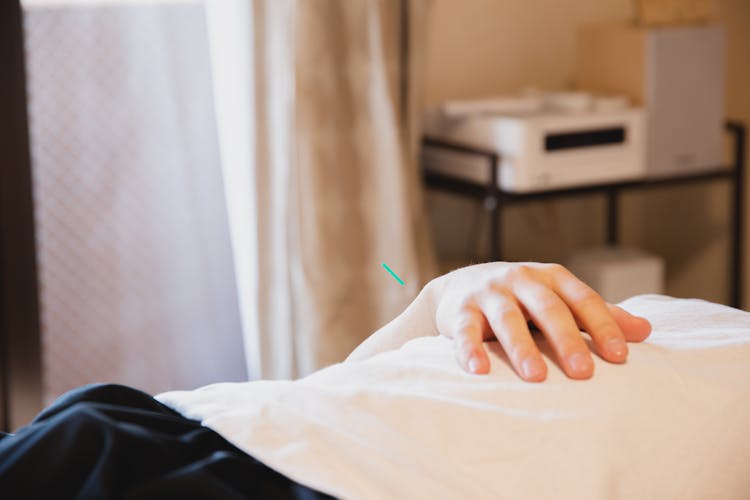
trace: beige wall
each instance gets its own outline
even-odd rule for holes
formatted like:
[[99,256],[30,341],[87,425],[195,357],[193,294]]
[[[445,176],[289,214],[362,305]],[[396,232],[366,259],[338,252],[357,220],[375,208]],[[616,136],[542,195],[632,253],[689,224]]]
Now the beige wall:
[[[478,97],[516,90],[527,85],[548,89],[570,87],[574,69],[576,30],[579,25],[591,22],[629,19],[633,13],[631,0],[433,0],[429,19],[425,98],[427,105],[451,98]],[[728,254],[728,186],[719,184],[669,190],[651,194],[628,194],[623,199],[622,242],[659,253],[668,259],[668,293],[678,296],[696,296],[720,302],[728,301],[726,258]],[[604,203],[599,197],[539,203],[507,209],[503,220],[504,250],[506,259],[558,261],[575,248],[600,243],[604,237]],[[723,0],[717,4],[717,14],[727,29],[727,116],[750,123],[750,3],[746,0]],[[468,224],[479,210],[475,203],[432,191],[428,196],[428,205],[434,224],[436,242],[442,258],[456,262],[464,258],[470,249],[466,245],[486,233],[486,217],[477,229]],[[648,207],[649,213],[645,219],[640,207]]]

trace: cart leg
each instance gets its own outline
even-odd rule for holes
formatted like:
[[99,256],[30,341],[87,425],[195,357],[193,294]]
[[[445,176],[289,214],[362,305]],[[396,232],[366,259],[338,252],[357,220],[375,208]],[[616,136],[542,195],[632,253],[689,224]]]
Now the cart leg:
[[607,221],[606,240],[607,244],[613,246],[618,243],[619,225],[619,205],[618,192],[613,189],[608,190],[606,195],[607,203]]
[[490,228],[489,235],[489,257],[490,261],[497,261],[501,260],[501,228],[499,227],[500,219],[500,201],[497,196],[492,195],[488,195],[484,200],[484,208],[488,211]]
[[738,124],[731,124],[729,128],[735,134],[734,148],[735,172],[733,200],[733,242],[730,259],[731,267],[731,306],[738,308],[743,308],[742,298],[743,292],[742,288],[743,280],[744,216],[744,199],[743,195],[744,189],[745,145],[745,128]]

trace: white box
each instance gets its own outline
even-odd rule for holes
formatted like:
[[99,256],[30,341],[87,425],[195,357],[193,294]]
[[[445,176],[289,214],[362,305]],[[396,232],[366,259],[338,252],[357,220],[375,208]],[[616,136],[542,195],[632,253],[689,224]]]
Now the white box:
[[678,174],[686,174],[723,165],[723,137],[725,77],[725,37],[723,28],[718,25],[703,25],[660,27],[643,27],[613,23],[585,27],[579,31],[576,77],[576,85],[591,91],[625,94],[635,105],[644,106],[646,115],[647,142],[646,165],[648,177],[662,177]]
[[664,284],[665,264],[661,257],[635,249],[629,249],[617,247],[601,247],[592,249],[581,250],[576,252],[564,261],[564,265],[574,274],[597,291],[606,300],[611,303],[616,303],[635,295],[649,293],[664,294]]

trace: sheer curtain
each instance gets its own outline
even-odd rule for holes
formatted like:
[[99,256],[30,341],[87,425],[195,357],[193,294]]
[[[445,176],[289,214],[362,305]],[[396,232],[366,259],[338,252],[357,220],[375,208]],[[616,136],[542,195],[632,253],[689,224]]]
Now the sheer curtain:
[[251,378],[281,378],[294,376],[294,307],[290,290],[290,261],[287,234],[291,193],[289,189],[293,155],[294,97],[294,59],[290,42],[293,38],[293,2],[288,0],[257,2],[245,0],[206,3],[212,59],[218,131],[235,267],[237,274],[237,295],[239,299],[247,368]]
[[[153,392],[245,378],[293,378],[344,358],[360,341],[399,312],[432,274],[433,262],[427,237],[416,157],[416,113],[424,4],[422,0],[218,0],[214,1],[88,0],[25,0],[25,19],[30,124],[42,319],[43,383],[46,401],[77,385],[112,380]],[[402,287],[380,266],[385,262],[406,281]]]
[[223,380],[241,380],[247,377],[242,349],[241,329],[216,132],[206,25],[203,4],[192,2],[26,2],[24,11],[33,174],[42,321],[43,386],[47,402],[69,388],[86,383],[112,381],[133,385],[150,392],[192,387]]
[[[417,87],[408,85],[415,76],[420,54],[422,3],[413,1],[363,0],[343,2],[330,0],[319,2],[299,1],[296,22],[296,167],[294,171],[295,209],[293,220],[295,259],[294,288],[302,320],[297,328],[300,372],[306,373],[321,365],[340,360],[370,333],[396,315],[412,300],[432,271],[432,263],[423,223],[421,187],[411,133]],[[407,283],[401,288],[381,266],[385,262]]]
[[[291,378],[343,359],[361,340],[400,311],[431,275],[435,266],[427,237],[416,157],[419,62],[425,6],[422,1],[370,0],[258,0],[251,2],[236,0],[207,4],[213,58],[219,132],[242,317],[248,369],[253,378]],[[402,288],[380,264],[386,263],[406,281]]]

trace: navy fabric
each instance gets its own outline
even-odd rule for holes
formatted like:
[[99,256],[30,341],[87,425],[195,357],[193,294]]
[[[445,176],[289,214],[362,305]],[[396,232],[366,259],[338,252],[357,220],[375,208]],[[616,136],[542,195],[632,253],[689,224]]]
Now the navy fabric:
[[0,436],[0,494],[2,498],[160,499],[171,498],[191,499],[196,498],[225,499],[263,498],[309,500],[331,497],[301,485],[271,469],[234,446],[218,434],[195,421],[187,419],[143,392],[125,386],[108,384],[82,387],[63,395],[51,406],[39,414],[33,422],[13,435]]

